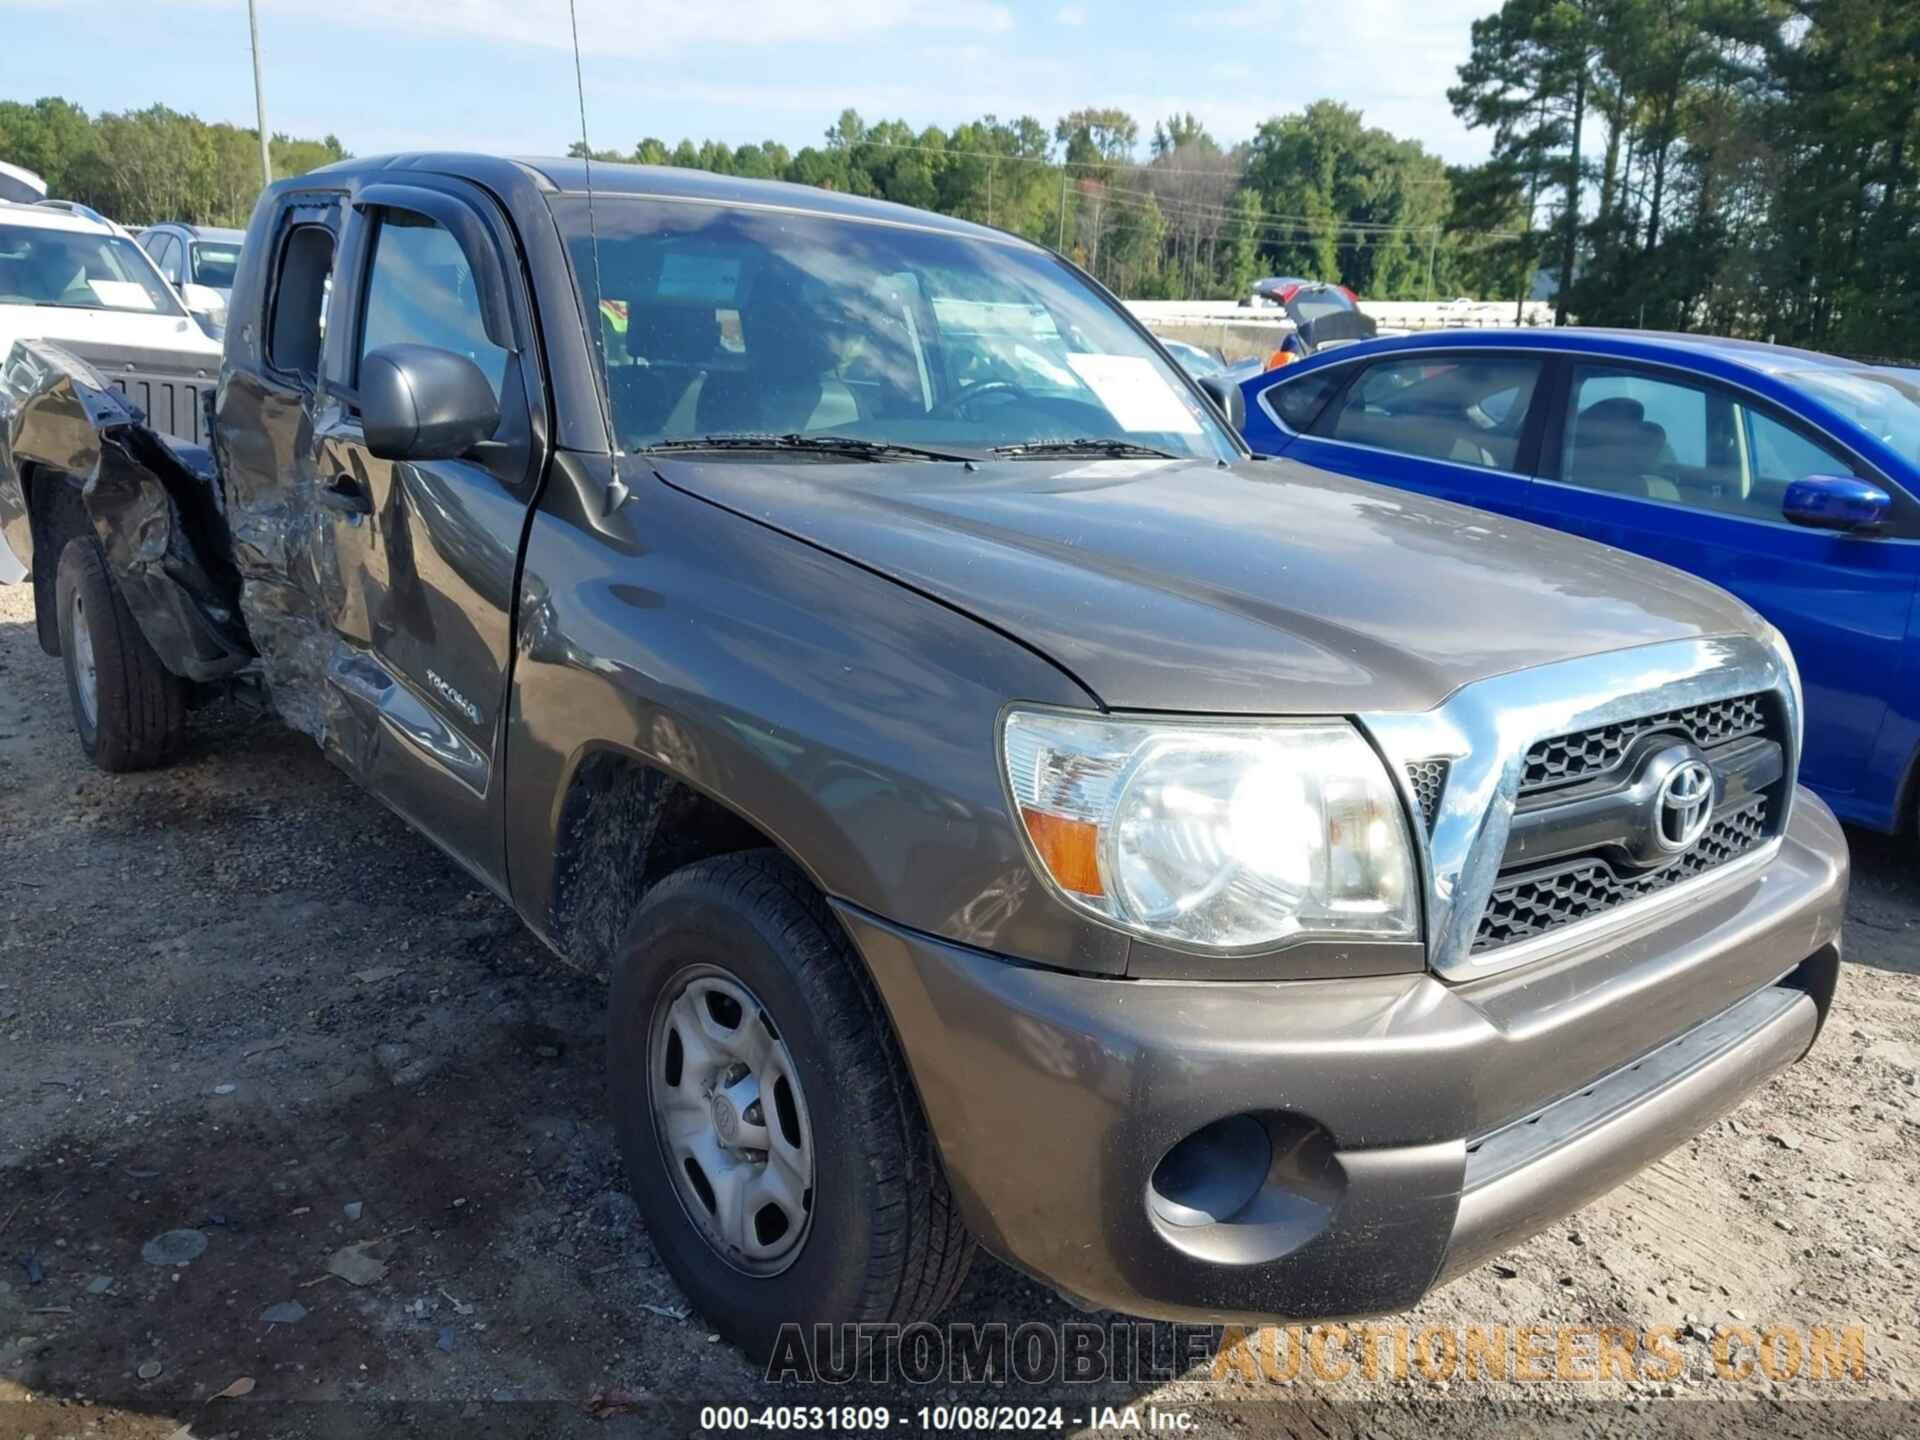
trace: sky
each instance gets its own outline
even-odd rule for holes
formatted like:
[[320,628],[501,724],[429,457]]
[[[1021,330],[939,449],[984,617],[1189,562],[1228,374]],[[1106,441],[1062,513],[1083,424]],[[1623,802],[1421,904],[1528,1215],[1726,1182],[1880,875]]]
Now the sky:
[[[1444,94],[1468,48],[1470,21],[1497,8],[1497,0],[1162,0],[577,0],[588,129],[595,149],[628,149],[643,137],[815,145],[844,106],[876,118],[947,127],[991,112],[1005,119],[1031,113],[1050,127],[1063,112],[1089,105],[1122,107],[1141,121],[1143,144],[1157,118],[1191,110],[1226,144],[1250,136],[1261,121],[1326,96],[1360,108],[1369,122],[1420,140],[1450,162],[1484,159],[1487,142],[1453,118]],[[259,0],[269,128],[301,138],[334,134],[356,155],[426,146],[530,154],[562,153],[580,134],[567,0]],[[0,71],[0,100],[60,95],[94,112],[165,104],[209,121],[254,124],[246,0],[148,0],[137,22],[104,24],[99,5],[71,0],[0,0],[8,63]]]

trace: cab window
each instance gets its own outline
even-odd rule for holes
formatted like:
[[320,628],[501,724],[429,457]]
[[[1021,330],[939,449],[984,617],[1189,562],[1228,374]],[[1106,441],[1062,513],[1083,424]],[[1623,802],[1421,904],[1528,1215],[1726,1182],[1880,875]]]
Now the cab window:
[[510,354],[487,338],[474,274],[452,233],[424,215],[390,209],[380,217],[367,284],[359,357],[388,345],[407,343],[426,345],[462,355],[475,362],[499,398]]

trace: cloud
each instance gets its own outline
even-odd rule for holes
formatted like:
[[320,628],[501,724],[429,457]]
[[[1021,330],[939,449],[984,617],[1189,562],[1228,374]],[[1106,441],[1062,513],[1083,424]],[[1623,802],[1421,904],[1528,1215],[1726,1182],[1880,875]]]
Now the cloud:
[[1066,26],[1083,26],[1089,18],[1085,5],[1071,4],[1062,5],[1055,17],[1057,23]]
[[[580,43],[586,57],[657,58],[701,46],[764,46],[827,41],[897,30],[963,31],[978,34],[1001,34],[1014,28],[1010,10],[994,0],[765,0],[747,13],[730,5],[690,4],[683,0],[577,0]],[[571,49],[572,35],[563,3],[532,4],[521,0],[422,0],[398,7],[386,0],[261,0],[266,12],[328,20],[346,27],[460,36],[495,43]],[[245,0],[197,0],[206,8],[239,8]]]

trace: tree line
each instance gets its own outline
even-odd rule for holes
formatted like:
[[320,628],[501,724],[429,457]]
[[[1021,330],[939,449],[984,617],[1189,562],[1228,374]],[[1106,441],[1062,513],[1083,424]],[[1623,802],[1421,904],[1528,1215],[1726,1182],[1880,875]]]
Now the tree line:
[[1506,0],[1498,12],[1474,24],[1471,54],[1448,96],[1457,114],[1492,138],[1493,156],[1456,187],[1453,219],[1464,226],[1518,213],[1527,219],[1521,237],[1504,242],[1516,276],[1543,264],[1572,283],[1557,286],[1562,319],[1732,334],[1857,354],[1914,356],[1920,348],[1920,197],[1914,165],[1920,146],[1920,0]]
[[[1115,290],[1133,298],[1242,298],[1260,275],[1293,274],[1343,283],[1369,299],[1518,299],[1543,288],[1566,320],[1735,334],[1863,354],[1913,356],[1920,313],[1920,0],[1508,0],[1473,26],[1471,50],[1447,96],[1456,114],[1491,144],[1485,164],[1449,167],[1419,142],[1366,124],[1359,111],[1325,99],[1268,120],[1248,139],[1222,140],[1187,113],[1151,125],[1117,108],[1080,108],[1054,122],[989,115],[946,129],[843,112],[814,146],[644,140],[593,157],[778,179],[897,201],[999,226],[1063,250]],[[256,132],[155,108],[93,117],[60,99],[0,104],[0,156],[41,172],[55,190],[122,219],[243,223],[259,187]],[[275,174],[295,174],[346,155],[338,140],[273,137]]]
[[[0,159],[29,168],[48,182],[51,196],[77,200],[129,226],[172,220],[220,226],[245,226],[262,186],[257,130],[204,121],[157,104],[142,110],[91,115],[62,98],[46,97],[30,103],[0,100]],[[340,141],[331,134],[317,141],[274,135],[269,147],[276,178],[294,176],[348,156]]]
[[775,141],[737,146],[644,138],[630,150],[595,150],[597,160],[679,166],[749,177],[782,179],[891,200],[1002,227],[1064,251],[1115,290],[1132,298],[1191,299],[1245,296],[1257,277],[1279,273],[1331,279],[1376,298],[1415,299],[1501,287],[1513,267],[1508,253],[1450,226],[1453,181],[1445,164],[1418,143],[1366,125],[1358,110],[1321,100],[1298,114],[1274,117],[1246,141],[1223,143],[1190,113],[1167,117],[1145,134],[1136,117],[1111,107],[1075,110],[1049,128],[1033,116],[1006,121],[992,115],[948,129],[866,119],[846,109],[817,145],[794,151]]

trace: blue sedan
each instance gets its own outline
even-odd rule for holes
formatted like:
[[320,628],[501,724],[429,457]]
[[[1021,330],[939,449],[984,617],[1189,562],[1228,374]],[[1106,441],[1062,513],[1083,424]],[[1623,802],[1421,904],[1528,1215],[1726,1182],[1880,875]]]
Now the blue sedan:
[[1686,569],[1740,596],[1785,633],[1799,662],[1807,707],[1802,777],[1846,820],[1890,833],[1913,825],[1920,782],[1920,378],[1812,352],[1709,337],[1561,329],[1525,331],[1447,331],[1358,344],[1243,382],[1244,434],[1254,450],[1576,533]]

